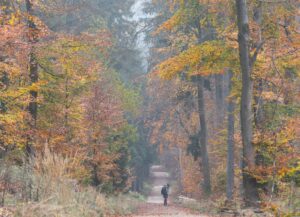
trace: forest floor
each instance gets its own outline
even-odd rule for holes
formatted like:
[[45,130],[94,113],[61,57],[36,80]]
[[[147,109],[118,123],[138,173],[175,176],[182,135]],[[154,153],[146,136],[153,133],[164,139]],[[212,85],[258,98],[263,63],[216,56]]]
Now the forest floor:
[[136,214],[132,215],[132,217],[141,217],[145,216],[150,217],[202,217],[209,217],[206,215],[201,215],[197,214],[189,209],[183,208],[172,202],[175,196],[172,193],[172,187],[170,190],[169,202],[168,206],[163,206],[163,198],[160,192],[163,185],[169,183],[169,174],[165,171],[164,167],[158,165],[156,166],[152,166],[151,169],[152,188],[149,196],[146,203],[142,204],[137,210]]

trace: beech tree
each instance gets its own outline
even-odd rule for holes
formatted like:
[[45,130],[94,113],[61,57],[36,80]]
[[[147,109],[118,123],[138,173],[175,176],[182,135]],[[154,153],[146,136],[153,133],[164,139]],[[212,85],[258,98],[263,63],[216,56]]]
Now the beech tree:
[[248,13],[247,4],[245,0],[236,0],[237,12],[237,17],[239,33],[239,49],[240,59],[242,78],[242,82],[241,111],[241,124],[243,144],[243,186],[245,191],[246,199],[250,203],[255,203],[258,199],[257,185],[256,180],[247,173],[247,169],[253,169],[255,166],[255,156],[254,149],[252,144],[253,134],[252,126],[253,122],[252,103],[252,95],[253,87],[251,75],[251,71],[252,65],[250,57],[249,48],[249,38],[250,40],[249,32]]
[[[236,104],[235,99],[235,97],[231,95],[228,100],[229,100],[227,107],[227,117],[228,115],[227,122],[227,127],[228,125],[227,134],[227,163],[226,184],[226,196],[228,201],[232,201],[233,200],[234,188],[234,180],[235,174],[234,170],[235,162],[235,143],[234,139],[235,129],[235,115],[234,113]],[[229,70],[229,85],[228,90],[229,88],[229,93],[231,93],[233,88],[232,79],[233,75],[232,71]]]
[[[34,21],[33,9],[33,5],[31,1],[32,0],[26,0],[26,7],[28,19],[28,40],[31,47],[31,50],[29,54],[29,74],[31,85],[35,85],[38,81],[38,65],[35,52],[35,45],[38,41],[38,30],[36,25]],[[29,136],[29,140],[27,145],[26,146],[26,150],[30,156],[31,155],[33,154],[34,133],[36,129],[36,123],[37,119],[38,107],[37,100],[38,94],[37,90],[30,90],[30,101],[28,107],[29,112],[31,116],[31,120],[29,120],[29,124],[32,131],[31,132],[28,136]]]

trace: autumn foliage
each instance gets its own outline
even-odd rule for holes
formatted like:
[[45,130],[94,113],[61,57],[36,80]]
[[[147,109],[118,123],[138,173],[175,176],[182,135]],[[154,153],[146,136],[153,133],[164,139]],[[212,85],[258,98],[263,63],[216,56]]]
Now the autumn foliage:
[[[201,134],[197,112],[197,84],[197,77],[204,77],[206,121],[208,126],[208,149],[213,189],[212,198],[226,194],[226,176],[230,176],[226,171],[227,152],[226,143],[229,133],[227,115],[226,108],[231,101],[236,105],[233,115],[235,120],[234,135],[235,151],[230,155],[234,157],[234,198],[239,198],[240,186],[242,179],[241,174],[247,174],[255,181],[261,200],[273,201],[264,204],[267,208],[274,200],[274,204],[288,192],[294,197],[294,182],[299,187],[299,87],[299,30],[296,1],[273,2],[269,1],[247,1],[249,20],[249,49],[251,76],[253,84],[253,96],[251,100],[254,122],[249,124],[254,126],[252,145],[255,153],[255,167],[241,169],[242,155],[242,134],[239,128],[241,94],[243,87],[242,78],[240,74],[239,38],[236,20],[236,9],[234,1],[211,1],[188,0],[184,1],[152,1],[152,11],[157,13],[156,17],[149,19],[149,23],[155,26],[149,34],[154,42],[151,52],[152,70],[149,85],[150,94],[155,105],[161,109],[152,125],[152,144],[158,144],[165,153],[172,152],[174,156],[173,163],[177,165],[173,171],[177,175],[181,187],[180,191],[188,196],[204,194],[199,185],[203,184],[203,171],[201,165]],[[185,152],[195,157],[195,162],[190,162],[190,156],[185,156]],[[229,73],[233,73],[232,80],[228,77]],[[249,195],[242,195],[246,200]],[[289,190],[287,186],[291,186],[293,190]],[[231,82],[232,90],[228,89]]]
[[[176,193],[214,203],[222,211],[245,205],[272,212],[276,216],[297,216],[297,198],[300,182],[300,161],[299,75],[300,61],[299,3],[295,0],[284,1],[240,0],[153,0],[145,2],[141,30],[137,22],[133,20],[131,8],[134,1],[128,0],[54,1],[40,0],[0,1],[0,177],[1,205],[6,205],[6,198],[14,197],[18,202],[48,200],[54,191],[56,195],[72,195],[81,190],[94,197],[99,206],[106,198],[99,196],[97,192],[114,195],[132,190],[141,191],[155,157],[172,172]],[[141,31],[149,49],[137,51]],[[59,192],[56,186],[64,186],[66,191]],[[21,178],[15,173],[25,175]],[[49,189],[46,184],[49,179]]]
[[[71,179],[79,186],[94,186],[100,191],[110,194],[127,192],[136,179],[142,180],[147,174],[136,178],[136,168],[147,167],[151,160],[146,161],[147,156],[138,156],[145,151],[146,147],[139,143],[138,127],[133,125],[140,113],[140,108],[142,103],[139,90],[130,84],[125,82],[117,68],[110,65],[115,61],[114,52],[120,48],[116,42],[117,33],[113,36],[112,27],[107,26],[103,20],[107,19],[102,12],[92,11],[93,18],[85,19],[83,14],[85,10],[93,5],[97,5],[95,0],[81,9],[82,4],[70,4],[66,1],[56,2],[27,0],[29,1],[1,1],[0,6],[0,148],[1,171],[7,171],[15,167],[28,168],[38,177],[25,177],[21,184],[17,181],[7,179],[7,175],[1,176],[0,184],[15,185],[15,191],[22,191],[22,200],[39,199],[41,187],[37,179],[47,173],[46,167],[51,167],[51,155],[54,161],[63,161],[66,167],[62,173],[69,175],[58,174],[48,179]],[[10,190],[3,187],[2,190],[1,205],[5,204],[5,199]],[[64,24],[60,23],[62,17],[68,17]],[[67,19],[75,19],[80,21],[73,22]],[[62,30],[58,25],[65,25]],[[115,7],[110,10],[120,10]],[[30,108],[34,103],[35,109]]]

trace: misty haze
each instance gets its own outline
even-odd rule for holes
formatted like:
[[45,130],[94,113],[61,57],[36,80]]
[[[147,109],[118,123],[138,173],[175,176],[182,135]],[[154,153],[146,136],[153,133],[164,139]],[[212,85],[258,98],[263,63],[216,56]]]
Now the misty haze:
[[300,5],[298,0],[0,0],[0,217],[157,217],[238,217],[300,217]]

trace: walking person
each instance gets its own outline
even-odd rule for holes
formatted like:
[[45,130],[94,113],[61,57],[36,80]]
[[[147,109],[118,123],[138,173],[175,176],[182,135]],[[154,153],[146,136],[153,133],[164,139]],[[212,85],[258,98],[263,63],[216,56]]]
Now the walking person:
[[168,200],[169,190],[170,185],[168,184],[167,184],[163,186],[161,190],[161,194],[163,195],[164,199],[164,206],[167,206],[168,205],[168,201],[166,200]]

